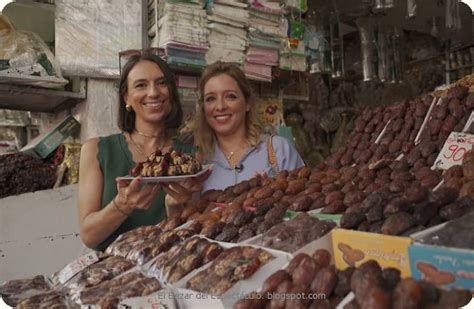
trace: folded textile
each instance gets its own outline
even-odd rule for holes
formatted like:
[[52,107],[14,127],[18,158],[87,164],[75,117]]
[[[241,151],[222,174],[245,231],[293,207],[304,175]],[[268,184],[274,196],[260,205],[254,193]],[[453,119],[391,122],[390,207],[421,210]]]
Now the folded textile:
[[260,21],[255,19],[250,19],[249,22],[250,26],[268,35],[271,35],[279,37],[286,37],[287,35],[287,29],[284,24],[280,24],[277,28],[277,26],[273,26],[267,25]]
[[169,12],[180,12],[192,15],[206,16],[206,11],[202,9],[202,6],[193,5],[189,5],[180,3],[171,4],[173,3],[160,3],[159,5],[161,14],[165,14]]
[[246,58],[247,62],[257,64],[263,64],[271,66],[274,65],[274,66],[278,65],[278,58],[279,60],[278,50],[265,48],[257,47],[250,46],[248,49]]
[[206,38],[209,32],[208,29],[202,28],[194,28],[194,29],[179,27],[178,27],[167,26],[160,29],[160,34],[165,34],[189,36],[202,38]]
[[200,46],[171,40],[172,41],[167,42],[165,46],[162,46],[168,48],[173,48],[190,51],[195,52],[204,52],[204,53],[208,50],[208,46]]
[[265,81],[267,81],[271,82],[272,70],[271,66],[256,64],[245,62],[244,65],[244,72],[246,76],[250,79]]
[[152,46],[156,46],[166,48],[169,63],[178,64],[182,63],[192,67],[199,67],[205,65],[205,53],[208,49],[208,40],[209,30],[207,27],[207,18],[206,11],[202,8],[203,0],[162,0],[159,4],[158,35],[152,39]]
[[280,14],[271,14],[257,10],[251,7],[248,11],[250,17],[254,17],[263,20],[270,21],[275,23],[279,23],[282,18],[282,15]]
[[210,48],[208,52],[206,54],[206,60],[207,64],[211,64],[218,61],[231,62],[239,63],[241,64],[244,62],[245,58],[245,53],[242,51],[238,51],[229,49],[221,48]]
[[167,56],[167,62],[171,64],[186,64],[198,66],[206,66],[206,62],[205,59],[199,60],[201,59],[192,59],[184,57]]
[[168,24],[182,25],[186,26],[188,25],[205,27],[207,23],[207,19],[208,18],[199,16],[199,17],[192,16],[179,13],[169,13],[167,14],[162,16],[158,21],[158,26],[161,27]]
[[250,8],[261,11],[269,13],[277,14],[281,14],[285,12],[278,2],[271,2],[263,0],[249,0],[248,3],[249,1]]
[[191,51],[177,48],[173,48],[167,47],[166,50],[168,56],[172,56],[176,57],[187,58],[197,60],[204,60],[205,58],[205,52],[203,52]]
[[245,50],[247,43],[247,41],[231,35],[226,36],[226,35],[214,32],[211,32],[210,36],[208,37],[210,46],[217,46],[215,45],[224,46],[228,46],[233,49],[240,50]]
[[206,46],[208,45],[208,41],[206,37],[194,37],[190,35],[183,35],[173,34],[161,33],[160,31],[159,38],[160,45],[166,44],[166,42],[173,41],[181,42],[182,43],[186,43],[194,45],[201,46],[201,45]]
[[224,4],[232,6],[234,6],[242,8],[247,8],[248,6],[248,4],[241,1],[225,0],[214,0],[214,3]]
[[244,22],[235,21],[229,20],[229,19],[214,15],[208,15],[208,20],[223,24],[228,25],[235,27],[242,28],[246,27],[248,24],[248,20],[247,20]]
[[233,8],[229,6],[221,5],[217,5],[215,4],[212,9],[212,15],[213,15],[236,22],[247,24],[249,18],[248,11],[244,9],[238,8]]
[[212,31],[210,32],[215,32],[223,34],[235,36],[242,39],[243,40],[247,40],[247,31],[241,28],[238,28],[219,23],[213,22],[208,24],[208,28]]
[[280,46],[280,43],[278,42],[262,41],[258,40],[254,40],[250,39],[248,43],[250,47],[251,46],[265,48],[274,49],[279,50]]
[[205,43],[196,43],[188,41],[182,41],[176,40],[172,38],[165,38],[159,37],[158,40],[158,47],[165,48],[168,46],[172,46],[189,49],[190,50],[202,50],[207,51],[208,47],[209,47],[207,42]]
[[215,3],[212,8],[212,12],[222,15],[228,15],[241,19],[248,19],[249,15],[248,10],[240,8],[233,7],[225,5],[217,4]]

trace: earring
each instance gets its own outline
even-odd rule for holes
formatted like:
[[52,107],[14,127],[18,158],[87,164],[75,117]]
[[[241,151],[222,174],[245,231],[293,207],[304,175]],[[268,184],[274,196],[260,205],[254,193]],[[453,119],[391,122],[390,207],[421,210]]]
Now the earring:
[[128,112],[132,112],[133,110],[131,106],[127,104],[126,103],[125,107]]

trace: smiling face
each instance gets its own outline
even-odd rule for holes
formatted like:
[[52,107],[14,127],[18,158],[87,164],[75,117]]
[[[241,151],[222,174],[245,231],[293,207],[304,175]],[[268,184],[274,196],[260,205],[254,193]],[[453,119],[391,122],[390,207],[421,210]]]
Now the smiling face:
[[214,131],[217,136],[227,136],[237,134],[245,134],[245,129],[246,114],[250,109],[250,107],[237,83],[233,78],[226,74],[222,74],[213,77],[208,80],[204,87],[204,94],[203,98],[204,111],[206,119],[209,125]]
[[132,107],[136,115],[136,120],[152,123],[156,124],[164,120],[171,110],[170,95],[168,84],[159,66],[154,62],[146,60],[141,60],[133,67],[128,75],[127,84],[128,90],[124,97],[125,102]]

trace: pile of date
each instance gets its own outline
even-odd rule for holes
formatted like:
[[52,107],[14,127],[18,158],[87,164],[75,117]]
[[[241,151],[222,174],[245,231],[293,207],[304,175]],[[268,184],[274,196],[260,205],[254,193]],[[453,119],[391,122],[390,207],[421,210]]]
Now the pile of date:
[[347,294],[352,292],[354,296],[352,300],[344,305],[343,309],[379,309],[456,308],[466,305],[471,299],[471,292],[464,290],[441,290],[431,283],[407,278],[401,279],[399,270],[394,268],[382,268],[375,260],[369,260],[356,267],[349,267],[344,270],[337,270],[333,265],[329,265],[331,256],[329,252],[319,248],[311,256],[305,253],[298,254],[292,259],[287,267],[272,274],[266,279],[260,291],[251,293],[237,302],[233,308],[238,309],[275,308],[314,308],[325,309],[336,308]]
[[[445,171],[431,169],[449,134],[454,131],[474,133],[473,128],[466,125],[474,106],[474,93],[469,93],[469,87],[453,86],[441,97],[436,97],[431,94],[382,107],[366,108],[355,121],[355,126],[345,146],[331,154],[324,163],[313,169],[305,167],[291,171],[283,171],[274,177],[257,176],[223,190],[213,190],[205,193],[197,205],[188,206],[180,217],[170,218],[165,222],[171,229],[191,219],[200,224],[202,233],[213,239],[238,242],[266,232],[283,221],[283,215],[286,210],[305,212],[318,209],[324,214],[342,214],[341,228],[391,235],[408,236],[416,232],[463,216],[474,210],[474,152],[470,151],[465,155],[464,164],[455,166]],[[374,260],[341,271],[326,263],[310,262],[306,257],[304,265],[314,265],[294,273],[296,267],[291,266],[275,275],[279,284],[266,282],[263,291],[270,285],[272,290],[295,293],[324,291],[330,297],[325,300],[312,301],[292,300],[280,302],[263,297],[256,292],[250,297],[236,304],[236,308],[333,308],[350,291],[354,292],[355,298],[346,308],[457,308],[472,298],[469,292],[454,290],[449,292],[441,290],[429,283],[406,278],[401,280],[397,269],[382,269]],[[303,280],[297,276],[303,272],[312,278]],[[216,211],[215,205],[228,205]],[[463,247],[474,249],[472,242]]]
[[[462,216],[474,209],[474,153],[466,154],[465,164],[444,171],[431,168],[438,154],[451,131],[462,131],[474,107],[474,93],[469,93],[467,86],[453,86],[443,98],[430,95],[410,101],[405,101],[382,107],[366,108],[355,121],[355,127],[345,146],[329,156],[325,162],[313,169],[305,167],[291,171],[282,171],[275,177],[258,176],[222,190],[212,190],[203,194],[198,204],[188,205],[180,216],[161,222],[169,228],[173,228],[191,219],[201,224],[203,234],[212,239],[239,242],[253,236],[264,233],[281,221],[286,210],[301,212],[319,209],[323,214],[342,214],[341,228],[393,235],[410,235],[416,232]],[[215,205],[228,205],[216,211]],[[467,132],[473,132],[468,127]]]

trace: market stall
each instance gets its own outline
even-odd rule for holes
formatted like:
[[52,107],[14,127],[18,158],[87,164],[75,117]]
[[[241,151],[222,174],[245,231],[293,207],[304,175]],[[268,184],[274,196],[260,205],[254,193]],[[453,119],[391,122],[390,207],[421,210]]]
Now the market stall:
[[[214,302],[223,307],[254,308],[291,306],[306,307],[319,305],[331,308],[344,301],[349,306],[363,306],[413,308],[461,306],[470,301],[473,284],[471,276],[472,246],[471,226],[474,203],[471,187],[474,152],[470,151],[474,83],[471,75],[445,89],[417,98],[413,101],[366,109],[357,119],[354,131],[347,146],[336,152],[316,168],[305,167],[290,171],[281,171],[274,179],[260,175],[223,190],[214,190],[204,193],[197,205],[188,205],[179,217],[168,218],[156,226],[147,226],[123,234],[102,253],[92,252],[48,277],[8,281],[0,290],[6,302],[18,306],[62,304],[73,307],[77,305],[96,305],[106,308],[128,303],[138,306],[152,302],[190,308]],[[145,164],[136,170],[137,175],[148,170]],[[420,126],[415,130],[418,114]]]
[[[145,45],[146,33],[151,47],[161,48],[172,66],[188,119],[180,131],[189,138],[200,70],[215,61],[229,57],[240,64],[254,87],[260,120],[266,125],[266,131],[290,138],[308,164],[300,169],[279,171],[273,178],[262,174],[224,189],[203,192],[197,202],[188,203],[181,212],[155,225],[144,226],[122,234],[102,252],[89,250],[85,255],[80,244],[75,210],[77,189],[74,185],[47,192],[42,190],[77,183],[80,145],[64,141],[83,141],[93,134],[115,132],[109,105],[99,106],[86,102],[70,115],[56,114],[60,119],[18,152],[0,156],[0,208],[2,219],[9,217],[0,244],[2,265],[16,265],[0,273],[9,279],[0,285],[0,302],[16,308],[208,308],[458,308],[470,303],[474,289],[474,244],[473,240],[474,214],[474,77],[472,37],[468,37],[466,7],[457,1],[448,1],[444,6],[412,1],[361,1],[356,5],[333,1],[331,5],[322,1],[246,1],[232,0],[198,1],[145,1],[111,8],[107,3],[99,15],[112,12],[113,18],[84,19],[84,30],[75,26],[82,13],[80,4],[58,1],[58,39],[69,42],[56,49],[66,72],[88,78],[88,100],[98,100],[104,95],[115,98],[113,88],[118,69],[115,62],[118,46]],[[21,68],[21,75],[11,79],[15,61],[0,62],[7,66],[0,87],[0,108],[47,110],[67,109],[85,98],[85,87],[55,90],[36,88],[46,81],[66,83],[58,63],[41,83],[34,74],[25,79],[25,72],[38,70],[42,57]],[[150,182],[172,181],[203,174],[209,166],[202,166],[191,154],[159,153],[131,169],[128,180],[140,175]],[[70,57],[80,45],[99,41],[106,53],[97,59],[97,47],[74,59]],[[119,19],[138,43],[123,42],[111,24]],[[88,39],[95,28],[106,24],[113,40]],[[23,88],[26,81],[31,86],[17,97],[10,91]],[[86,12],[95,11],[96,0],[87,3]],[[36,226],[17,234],[19,226]],[[29,208],[36,201],[49,207]],[[22,95],[30,99],[17,108]],[[56,63],[48,51],[46,60]],[[10,218],[22,212],[22,220]],[[91,114],[100,125],[94,128]],[[43,98],[49,104],[37,107]],[[419,51],[429,55],[417,59]],[[399,26],[408,17],[405,29]],[[58,105],[47,98],[57,98]],[[425,26],[429,14],[430,28]]]

